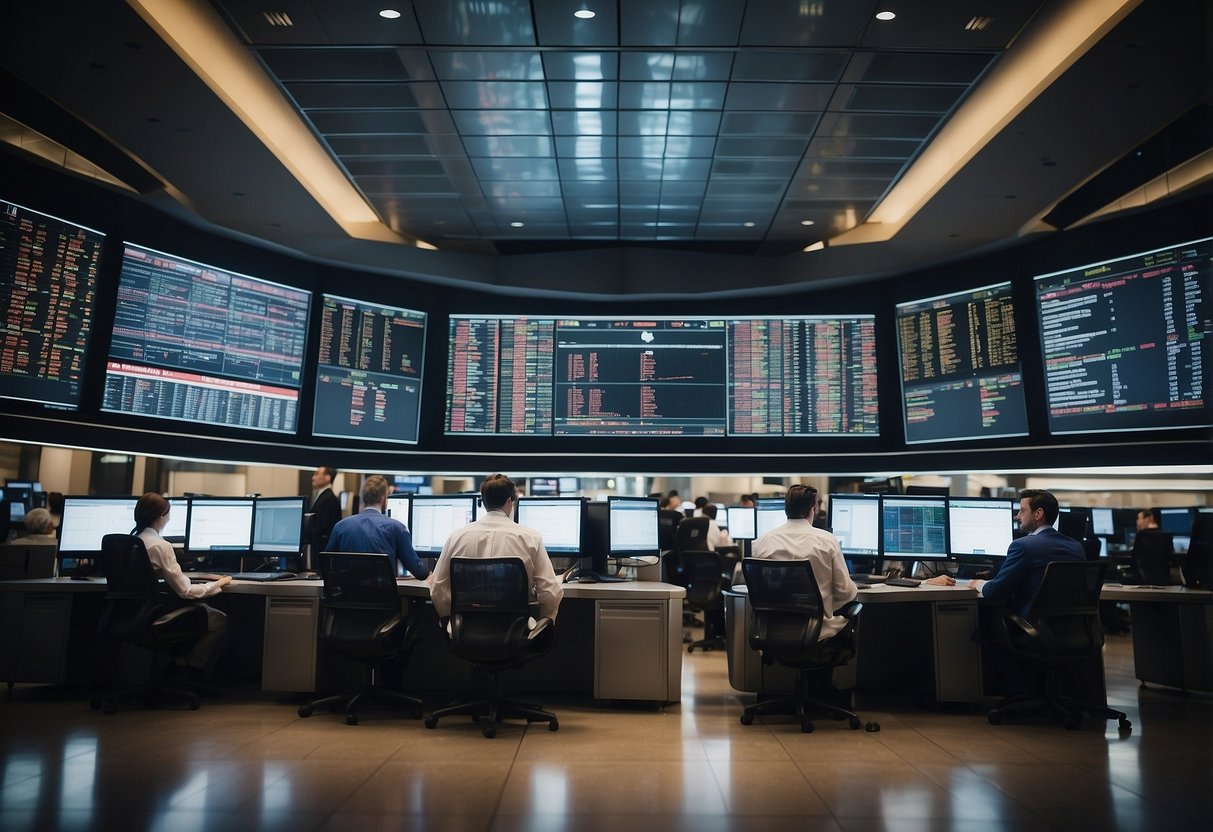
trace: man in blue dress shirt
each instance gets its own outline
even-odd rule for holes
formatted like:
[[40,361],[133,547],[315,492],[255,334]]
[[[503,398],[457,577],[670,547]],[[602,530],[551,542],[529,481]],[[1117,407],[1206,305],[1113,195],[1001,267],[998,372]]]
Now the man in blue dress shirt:
[[429,569],[419,558],[412,545],[410,532],[402,522],[387,516],[385,511],[389,485],[382,476],[372,475],[363,482],[360,496],[362,508],[359,514],[343,519],[336,524],[329,539],[326,550],[336,552],[358,552],[387,554],[393,558],[398,573],[401,565],[416,578],[423,580],[429,576]]
[[[1024,615],[1043,579],[1047,564],[1056,561],[1085,561],[1085,553],[1081,544],[1053,528],[1059,512],[1058,502],[1052,494],[1043,490],[1025,490],[1020,493],[1019,529],[1023,536],[1010,543],[1005,561],[995,577],[987,581],[975,580],[969,584],[982,598],[1003,603],[1007,611]],[[1005,677],[1012,697],[1024,695],[1031,691],[1033,681],[1028,669],[1020,665],[1014,658],[1010,648],[1004,622],[1000,615],[994,632],[983,637],[983,649]]]

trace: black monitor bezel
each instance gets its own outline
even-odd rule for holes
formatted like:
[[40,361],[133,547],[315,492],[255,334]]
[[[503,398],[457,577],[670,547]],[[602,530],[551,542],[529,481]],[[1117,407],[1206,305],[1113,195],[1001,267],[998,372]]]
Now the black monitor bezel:
[[880,503],[882,494],[850,493],[830,493],[828,497],[828,508],[831,531],[837,539],[837,534],[834,530],[834,506],[836,500],[861,502],[875,504],[877,509],[877,551],[859,551],[843,546],[840,538],[839,541],[840,548],[844,556],[856,558],[880,558],[883,538],[883,514]]
[[[139,498],[129,495],[70,495],[64,497],[64,511],[57,531],[61,544],[63,531],[68,515],[68,508],[70,501],[79,500],[100,501],[130,504],[129,525],[129,531],[133,531],[135,524],[133,510]],[[89,559],[97,557],[100,553],[100,546],[98,541],[98,548],[87,550],[60,548],[57,554],[58,559]]]
[[[252,554],[253,538],[253,525],[255,521],[255,497],[192,497],[190,504],[190,514],[185,543],[185,550],[190,557],[204,557],[225,555],[230,556],[246,556]],[[196,519],[195,507],[201,504],[248,503],[253,509],[250,515],[248,538],[249,544],[247,548],[241,549],[196,549],[192,546],[194,523]]]
[[[303,551],[303,516],[307,508],[307,499],[303,496],[259,497],[255,498],[254,505],[251,552],[253,556],[268,557],[298,555]],[[262,550],[257,548],[257,510],[259,505],[267,503],[286,503],[289,502],[297,502],[299,509],[299,539],[296,549],[292,551],[278,550]]]
[[978,503],[984,503],[992,505],[1004,504],[1008,511],[1008,542],[1014,541],[1015,524],[1014,519],[1018,505],[1018,501],[1009,497],[978,497],[948,496],[946,510],[946,533],[948,557],[953,560],[970,562],[983,560],[1002,559],[1007,556],[1007,552],[997,553],[978,553],[956,552],[954,549],[951,512],[953,502]]
[[518,497],[515,501],[514,521],[520,525],[524,525],[520,519],[521,509],[524,504],[531,505],[556,502],[563,503],[579,502],[578,535],[579,544],[575,550],[570,550],[566,548],[552,548],[544,540],[544,548],[551,555],[556,555],[564,557],[581,557],[585,548],[586,522],[586,498],[579,496],[540,495],[526,495]]
[[[659,498],[651,497],[616,495],[608,495],[607,500],[606,554],[608,558],[631,558],[654,557],[660,555],[659,532]],[[653,533],[653,546],[640,549],[617,549],[610,533],[611,526],[610,521],[613,507],[620,504],[645,505],[652,505]]]
[[[433,502],[455,499],[470,500],[472,511],[469,524],[476,521],[481,510],[479,493],[461,493],[459,494],[423,495],[417,494],[411,496],[409,509],[408,527],[411,536],[415,528],[415,511],[418,503]],[[431,548],[418,549],[415,538],[411,542],[418,555],[424,557],[438,557],[445,546],[445,540],[442,548],[434,552]]]
[[[887,560],[906,561],[945,561],[949,559],[950,540],[947,511],[947,498],[933,495],[881,494],[881,516],[880,557]],[[937,502],[944,510],[944,531],[945,535],[943,552],[926,554],[897,552],[893,553],[887,552],[885,548],[885,539],[886,525],[884,520],[885,502],[893,504],[904,503],[919,503],[924,502]]]

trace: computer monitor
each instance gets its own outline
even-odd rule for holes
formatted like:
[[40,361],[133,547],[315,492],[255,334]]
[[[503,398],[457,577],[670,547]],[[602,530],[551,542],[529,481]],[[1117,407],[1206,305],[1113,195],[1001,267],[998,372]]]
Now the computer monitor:
[[1017,507],[1014,501],[1003,498],[950,497],[947,501],[947,509],[949,552],[953,558],[962,559],[1005,557],[1013,538],[1013,520]]
[[185,497],[169,498],[170,511],[168,522],[160,533],[163,538],[172,543],[184,543],[186,538],[188,523],[190,499]]
[[1094,534],[1100,536],[1112,536],[1115,532],[1113,509],[1096,507],[1091,509],[1092,526]]
[[477,495],[471,494],[453,495],[414,495],[411,501],[409,526],[415,551],[420,555],[439,556],[447,538],[454,530],[472,522],[475,518]]
[[578,477],[558,477],[559,494],[562,496],[577,496],[580,492],[580,482]]
[[409,517],[412,494],[405,494],[395,493],[387,496],[387,502],[386,515],[398,521],[402,524],[407,525],[409,521]]
[[715,520],[718,527],[722,529],[728,529],[729,525],[728,508],[725,504],[716,504],[717,514]]
[[559,478],[553,477],[533,477],[528,480],[528,486],[529,496],[556,496],[560,493],[559,484]]
[[64,508],[59,530],[59,558],[92,558],[100,554],[102,538],[108,534],[130,534],[134,527],[134,511],[138,498],[132,497],[67,496],[64,500]]
[[917,561],[946,559],[948,555],[947,538],[947,498],[936,496],[916,496],[885,494],[881,496],[882,536],[882,555],[885,559]]
[[756,533],[759,538],[786,522],[785,501],[781,496],[774,498],[759,498],[756,502]]
[[866,556],[878,556],[880,549],[880,496],[875,494],[830,494],[829,499],[829,513],[832,532],[838,539],[843,555]]
[[254,510],[252,550],[255,555],[298,555],[302,550],[302,530],[305,498],[301,496],[271,498],[259,497],[255,499]]
[[517,499],[516,516],[518,524],[532,529],[540,533],[546,550],[550,554],[574,555],[581,553],[584,510],[584,501],[578,497],[546,497],[524,496]]
[[191,500],[189,521],[185,545],[191,555],[216,555],[228,553],[243,555],[251,552],[253,545],[254,498],[195,498]]
[[750,506],[746,507],[740,506],[729,506],[729,535],[734,540],[754,540],[757,536],[757,508]]
[[1176,535],[1191,536],[1193,521],[1194,509],[1186,508],[1162,508],[1158,510],[1160,527],[1164,531],[1171,532]]
[[9,520],[15,524],[23,522],[25,514],[34,507],[34,489],[32,483],[23,482],[21,483],[10,483],[4,486],[4,498],[9,506]]
[[608,509],[608,552],[611,558],[657,556],[660,551],[658,540],[658,498],[609,496],[607,501]]

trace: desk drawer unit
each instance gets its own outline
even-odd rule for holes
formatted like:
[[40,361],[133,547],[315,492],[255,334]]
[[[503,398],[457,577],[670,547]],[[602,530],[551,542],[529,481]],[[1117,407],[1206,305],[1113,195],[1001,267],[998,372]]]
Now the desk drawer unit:
[[662,702],[677,701],[680,697],[681,655],[681,627],[671,627],[671,621],[681,622],[681,601],[596,600],[594,697],[601,700],[642,700]]
[[316,670],[317,638],[320,600],[316,598],[298,597],[278,597],[270,595],[266,599],[264,646],[262,664],[262,690],[312,692],[316,690]]

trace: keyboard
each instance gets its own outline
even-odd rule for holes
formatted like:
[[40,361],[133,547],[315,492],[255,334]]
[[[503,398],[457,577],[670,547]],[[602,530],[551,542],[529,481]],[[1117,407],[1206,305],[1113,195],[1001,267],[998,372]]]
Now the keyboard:
[[907,578],[891,578],[886,581],[886,585],[897,587],[918,587],[921,583],[921,581],[917,579]]
[[854,583],[863,585],[883,583],[887,581],[887,576],[880,574],[855,574],[850,576]]

